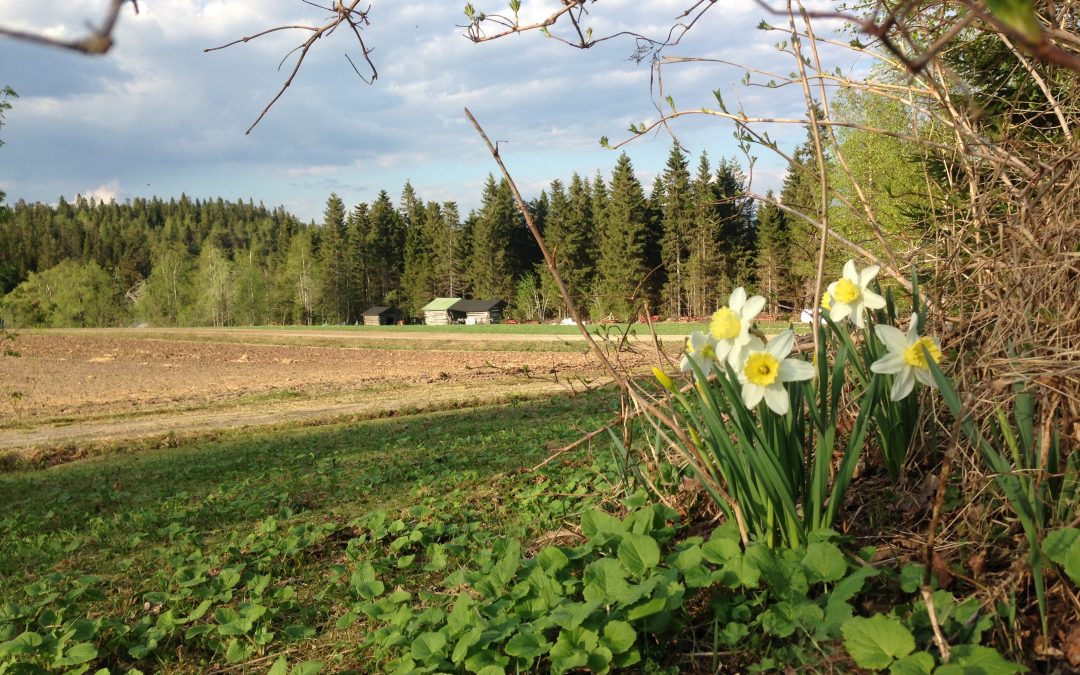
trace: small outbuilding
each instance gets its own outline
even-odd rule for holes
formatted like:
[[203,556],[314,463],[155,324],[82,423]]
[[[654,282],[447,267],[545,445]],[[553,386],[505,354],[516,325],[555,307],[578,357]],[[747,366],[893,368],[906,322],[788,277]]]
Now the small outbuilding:
[[401,318],[401,312],[395,308],[382,306],[373,306],[362,313],[363,325],[367,326],[388,325],[395,325]]
[[463,299],[451,306],[449,310],[453,321],[459,323],[466,323],[467,325],[500,323],[503,318],[502,312],[506,305],[505,301],[497,300],[473,300]]
[[457,303],[461,301],[461,298],[435,298],[421,309],[425,324],[430,325],[447,325],[453,322],[450,312],[450,308]]

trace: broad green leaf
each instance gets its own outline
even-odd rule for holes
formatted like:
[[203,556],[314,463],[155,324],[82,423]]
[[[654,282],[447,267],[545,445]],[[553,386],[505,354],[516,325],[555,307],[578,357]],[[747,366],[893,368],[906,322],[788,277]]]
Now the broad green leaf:
[[825,542],[815,542],[807,545],[806,553],[802,561],[802,565],[807,574],[808,581],[812,583],[837,581],[843,577],[847,569],[847,565],[843,553],[834,544]]
[[602,605],[609,606],[613,604],[627,591],[628,587],[626,580],[627,571],[619,561],[611,558],[602,558],[589,564],[584,571],[583,578],[584,585],[583,596],[588,601],[594,601]]
[[508,655],[529,660],[534,659],[548,652],[551,646],[541,633],[534,630],[525,629],[515,635],[506,643],[505,651]]
[[280,656],[274,663],[267,675],[288,675],[287,660],[284,656]]
[[581,520],[581,530],[585,537],[596,546],[605,546],[613,541],[617,541],[625,532],[625,526],[620,520],[600,510],[590,510],[583,514]]
[[1027,672],[1028,668],[1024,666],[1010,662],[995,650],[991,648],[972,645],[956,645],[952,650],[949,664],[941,666],[935,671],[935,675],[1011,675]]
[[894,660],[909,655],[915,648],[914,638],[908,629],[897,620],[878,614],[870,618],[854,617],[843,624],[842,629],[845,647],[857,665],[863,668],[874,669],[883,669],[889,667]]
[[561,631],[555,644],[550,651],[552,672],[561,673],[574,668],[585,666],[588,662],[589,655],[597,648],[598,638],[596,632],[580,627],[572,629],[565,629]]
[[92,643],[83,642],[71,646],[66,652],[64,657],[54,662],[57,666],[71,666],[85,663],[97,657],[98,653],[97,648]]
[[631,608],[627,611],[626,616],[629,620],[633,621],[656,614],[664,610],[666,606],[666,599],[662,597],[653,598],[646,602]]
[[601,642],[615,654],[620,654],[629,650],[634,644],[636,640],[636,633],[631,625],[624,621],[614,620],[607,623],[604,627]]
[[322,671],[324,667],[323,661],[309,660],[301,663],[292,668],[289,675],[316,675]]
[[546,547],[539,552],[536,557],[537,564],[546,572],[553,574],[565,568],[569,561],[566,555],[558,547]]
[[694,545],[689,546],[685,546],[668,557],[667,563],[673,568],[685,571],[700,564],[703,558],[702,546]]
[[465,667],[467,671],[478,673],[486,671],[489,672],[496,672],[491,669],[498,668],[501,672],[509,662],[509,657],[499,653],[492,649],[482,649],[468,657],[465,661]]
[[904,657],[894,662],[890,667],[889,671],[890,675],[931,675],[935,664],[934,658],[929,653],[920,651]]
[[442,633],[429,631],[417,636],[412,643],[410,652],[413,658],[420,662],[427,663],[434,658],[442,658],[446,645],[446,638]]
[[1080,529],[1074,528],[1063,528],[1047,535],[1043,543],[1043,549],[1048,558],[1060,566],[1075,584],[1080,586]]
[[554,622],[565,630],[574,629],[578,627],[596,611],[600,607],[600,603],[593,601],[588,601],[583,603],[568,602],[561,605],[552,613],[551,617]]
[[659,547],[656,542],[651,536],[634,533],[627,533],[623,537],[618,549],[618,558],[629,571],[639,577],[644,576],[646,571],[654,567],[659,563],[660,557]]
[[717,538],[715,535],[702,546],[702,552],[705,559],[714,564],[723,564],[731,560],[742,556],[742,549],[738,542],[727,538]]

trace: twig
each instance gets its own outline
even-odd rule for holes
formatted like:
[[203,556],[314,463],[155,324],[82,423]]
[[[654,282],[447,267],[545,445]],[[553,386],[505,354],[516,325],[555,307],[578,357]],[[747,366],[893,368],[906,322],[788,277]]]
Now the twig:
[[378,79],[378,72],[370,56],[373,50],[366,45],[360,32],[361,27],[369,25],[370,6],[363,10],[356,9],[361,0],[352,0],[346,5],[344,0],[335,0],[333,8],[321,8],[333,12],[334,16],[322,26],[288,25],[273,27],[251,35],[240,38],[219,46],[204,49],[204,53],[220,50],[243,43],[283,30],[301,30],[310,31],[311,35],[302,43],[290,50],[282,61],[282,65],[293,53],[300,52],[296,62],[289,75],[278,91],[246,131],[245,135],[252,131],[291,85],[299,72],[308,53],[318,40],[331,34],[342,24],[348,25],[357,39],[364,60],[370,70],[370,76],[366,77],[361,74],[354,61],[346,54],[346,58],[357,76],[369,86]]
[[[542,462],[528,470],[529,473],[534,472],[546,466],[560,456],[574,449],[587,442],[596,436],[610,429],[617,424],[622,423],[622,415],[608,422],[599,428],[581,437],[575,441],[554,452],[546,459]],[[630,415],[630,418],[640,413],[635,412]]]

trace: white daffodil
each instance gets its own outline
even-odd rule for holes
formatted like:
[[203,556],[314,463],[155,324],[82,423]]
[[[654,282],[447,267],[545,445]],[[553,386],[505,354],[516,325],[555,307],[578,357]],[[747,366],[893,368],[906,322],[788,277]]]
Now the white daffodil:
[[764,398],[767,407],[778,415],[786,415],[790,408],[790,398],[782,383],[812,379],[815,371],[811,364],[789,356],[794,342],[794,334],[790,329],[779,334],[766,344],[755,337],[740,350],[739,363],[736,372],[742,387],[741,391],[744,404],[749,408],[754,408]]
[[842,277],[828,286],[827,293],[831,301],[829,310],[831,319],[836,323],[851,317],[857,327],[865,328],[863,313],[864,309],[879,309],[885,306],[885,298],[868,289],[868,285],[878,273],[879,267],[875,265],[857,271],[853,260],[849,260],[844,264]]
[[749,331],[755,318],[764,308],[766,301],[763,296],[752,296],[748,298],[744,287],[738,287],[731,293],[727,306],[719,309],[711,317],[709,333],[716,343],[717,360],[721,362],[726,358],[734,365],[740,348],[750,342]]
[[704,377],[708,377],[717,361],[716,347],[718,343],[711,336],[699,331],[694,331],[687,341],[684,354],[680,364],[680,371],[685,372],[693,372],[692,362],[697,364]]
[[889,352],[870,366],[872,372],[880,374],[891,374],[895,377],[889,394],[893,401],[901,400],[913,391],[915,379],[928,387],[937,388],[926,359],[927,352],[935,363],[940,362],[941,356],[940,344],[937,338],[926,336],[920,337],[917,332],[918,315],[913,313],[906,336],[897,328],[881,324],[874,329],[877,335]]

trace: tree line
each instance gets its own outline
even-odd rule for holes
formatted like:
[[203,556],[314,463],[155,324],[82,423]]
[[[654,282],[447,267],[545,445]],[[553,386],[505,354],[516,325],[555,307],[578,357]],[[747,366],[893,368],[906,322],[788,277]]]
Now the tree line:
[[[328,198],[321,223],[304,223],[285,211],[241,201],[137,198],[121,204],[82,198],[50,205],[20,201],[0,212],[0,314],[13,325],[104,326],[144,322],[155,325],[355,324],[370,305],[396,306],[412,317],[433,297],[467,297],[507,300],[511,315],[522,320],[546,320],[568,314],[506,183],[488,175],[478,208],[461,217],[456,202],[424,201],[407,182],[396,203],[385,189],[372,201],[348,207],[336,193]],[[774,311],[803,304],[809,269],[791,265],[793,248],[812,248],[813,234],[773,204],[756,205],[746,192],[746,177],[735,159],[724,159],[713,166],[704,151],[693,168],[686,152],[676,144],[647,195],[626,153],[619,157],[609,177],[573,174],[568,181],[555,180],[529,205],[576,304],[591,317],[627,320],[646,311],[668,317],[707,316],[734,286],[748,286],[767,296]],[[813,190],[796,170],[788,174],[779,202],[796,204]]]

